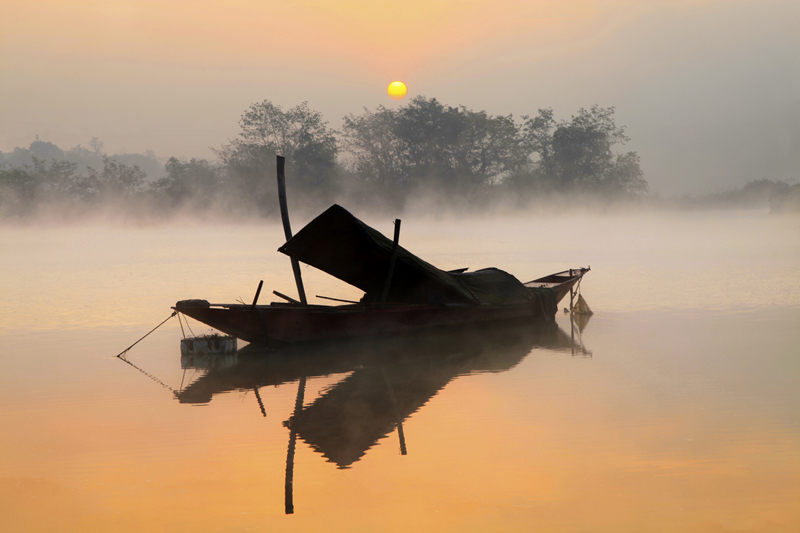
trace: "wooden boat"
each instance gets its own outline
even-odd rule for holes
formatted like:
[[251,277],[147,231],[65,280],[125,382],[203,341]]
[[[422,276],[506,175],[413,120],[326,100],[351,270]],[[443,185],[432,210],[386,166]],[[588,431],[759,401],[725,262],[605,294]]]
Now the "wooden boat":
[[409,335],[428,330],[468,328],[478,324],[520,321],[553,320],[561,299],[579,283],[588,268],[579,268],[553,274],[524,284],[510,274],[496,268],[488,268],[470,272],[466,269],[443,271],[419,258],[398,245],[399,221],[392,241],[335,204],[312,221],[279,249],[294,261],[309,264],[364,291],[362,301],[333,305],[306,304],[284,296],[289,301],[257,305],[258,293],[253,304],[212,304],[205,300],[184,300],[176,303],[175,310],[230,335],[252,343],[295,343],[394,335]]

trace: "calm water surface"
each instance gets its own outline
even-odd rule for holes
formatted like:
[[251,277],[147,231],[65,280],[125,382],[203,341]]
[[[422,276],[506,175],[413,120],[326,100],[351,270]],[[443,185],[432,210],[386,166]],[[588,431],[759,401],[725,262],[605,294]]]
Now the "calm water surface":
[[[130,365],[114,356],[165,318],[177,299],[251,300],[259,279],[265,282],[262,300],[274,289],[294,295],[289,259],[273,251],[281,244],[282,229],[268,225],[111,226],[0,228],[0,424],[0,531],[583,531],[798,532],[800,523],[800,218],[771,217],[763,211],[469,220],[403,220],[402,244],[441,268],[499,266],[526,281],[564,268],[592,265],[581,290],[596,314],[579,329],[560,313],[556,325],[500,329],[469,336],[324,348],[306,353],[284,352],[266,358],[246,353],[214,360],[180,358],[181,329],[174,318],[127,353]],[[361,293],[309,267],[303,269],[308,293],[351,299]],[[368,222],[390,235],[391,216]],[[211,332],[205,325],[189,322],[195,334]]]

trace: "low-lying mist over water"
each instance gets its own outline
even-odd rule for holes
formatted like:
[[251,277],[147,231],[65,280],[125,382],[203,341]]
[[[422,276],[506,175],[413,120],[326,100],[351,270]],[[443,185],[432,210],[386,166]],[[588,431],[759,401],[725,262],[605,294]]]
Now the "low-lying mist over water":
[[[589,302],[606,311],[627,312],[650,309],[686,310],[791,307],[800,302],[800,274],[794,261],[799,249],[800,221],[797,217],[773,217],[763,210],[715,211],[597,214],[566,212],[560,214],[471,217],[428,217],[416,212],[403,217],[400,245],[444,270],[468,267],[472,270],[494,266],[510,272],[524,282],[559,270],[592,265],[584,286]],[[42,324],[57,329],[119,324],[144,327],[180,299],[202,298],[217,302],[250,301],[260,278],[265,280],[264,295],[276,290],[292,295],[295,287],[288,258],[276,250],[286,241],[279,222],[228,224],[187,221],[166,225],[101,225],[8,227],[1,228],[5,309],[0,329],[8,333]],[[364,293],[310,266],[302,267],[310,297],[317,294],[356,300]],[[393,215],[377,215],[353,209],[353,213],[384,234],[391,236]],[[317,215],[297,214],[291,218],[296,231]]]

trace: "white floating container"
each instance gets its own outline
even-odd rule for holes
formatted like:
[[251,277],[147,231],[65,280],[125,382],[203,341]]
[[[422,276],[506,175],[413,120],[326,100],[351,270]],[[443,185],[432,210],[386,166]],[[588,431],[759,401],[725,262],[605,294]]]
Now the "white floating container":
[[181,339],[181,355],[217,355],[232,354],[237,351],[237,339],[231,336],[211,335]]

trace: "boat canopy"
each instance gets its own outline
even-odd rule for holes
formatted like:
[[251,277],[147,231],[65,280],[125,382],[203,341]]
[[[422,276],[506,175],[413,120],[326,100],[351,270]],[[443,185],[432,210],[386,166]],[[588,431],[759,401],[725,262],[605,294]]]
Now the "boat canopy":
[[[391,261],[393,241],[358,219],[340,205],[333,205],[309,223],[278,250],[297,260],[315,267],[365,292],[362,302],[371,303],[379,301],[383,291]],[[514,276],[495,268],[468,273],[452,274],[444,271],[419,258],[399,245],[387,302],[435,304],[440,303],[491,304],[508,303],[529,298],[527,290]]]
[[530,300],[530,294],[524,285],[514,276],[502,270],[495,268],[486,268],[475,271],[451,274],[454,278],[467,287],[474,296],[483,304],[506,304]]

